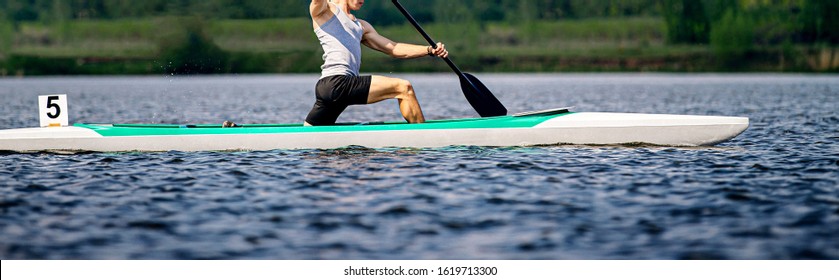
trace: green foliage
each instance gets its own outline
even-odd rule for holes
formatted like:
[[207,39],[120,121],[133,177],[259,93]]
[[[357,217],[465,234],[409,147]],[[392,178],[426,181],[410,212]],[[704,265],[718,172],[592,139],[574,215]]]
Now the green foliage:
[[75,60],[70,58],[45,58],[34,56],[11,55],[7,61],[11,72],[15,72],[19,71],[29,75],[52,75],[77,74],[76,67],[77,65]]
[[0,19],[0,77],[5,77],[8,73],[8,64],[6,60],[12,45],[14,31],[11,23],[1,18]]
[[[376,26],[386,26],[403,24],[407,22],[401,13],[396,10],[391,2],[386,0],[381,0],[377,1],[366,1],[362,9],[356,12],[357,16],[366,20]],[[411,13],[416,20],[423,23],[433,20],[432,4],[421,4],[417,2],[408,0],[404,0],[400,1]]]
[[[741,11],[739,1],[733,0],[701,0],[703,4],[708,19],[713,22],[718,20],[722,18],[726,12],[731,11]],[[774,7],[778,4],[773,3]]]
[[87,0],[83,1],[73,0],[0,0],[0,5],[3,9],[6,18],[16,22],[25,21],[49,21],[61,17],[76,19],[110,19],[132,17],[174,16],[200,16],[208,18],[227,18],[232,19],[255,18],[296,17],[307,16],[308,2],[296,0],[144,0],[140,1],[130,0]]
[[707,43],[710,29],[710,23],[705,10],[703,2],[695,0],[663,0],[662,7],[668,30],[668,41],[672,43],[687,43],[691,44],[702,43]]
[[[87,62],[74,58],[65,58],[45,57],[26,55],[10,55],[5,62],[6,65],[0,68],[0,74],[9,75],[23,74],[28,75],[110,75],[117,73],[122,75],[143,74],[149,74],[152,70],[152,65],[151,61],[141,60],[123,61],[118,63],[98,62]],[[4,64],[0,61],[0,67]]]
[[[16,22],[23,21],[50,21],[58,18],[79,19],[108,19],[171,16],[198,16],[208,19],[254,19],[307,17],[309,1],[293,0],[88,0],[0,0],[0,5],[6,18]],[[656,0],[497,0],[493,1],[481,0],[401,0],[419,22],[425,22],[445,20],[451,9],[468,8],[468,19],[475,19],[483,21],[530,20],[554,20],[558,19],[619,16],[657,16]],[[404,19],[388,0],[366,1],[365,8],[358,12],[359,16],[379,25],[403,24]],[[465,20],[460,17],[457,21]]]
[[39,19],[39,13],[43,11],[48,11],[50,7],[46,5],[45,1],[21,0],[0,0],[0,12],[4,13],[4,18],[12,22],[25,21],[33,21]]
[[196,18],[179,18],[175,20],[177,28],[172,29],[177,31],[165,35],[159,44],[161,51],[162,67],[167,73],[188,74],[200,74],[223,73],[228,72],[228,53],[219,48],[206,33],[204,22]]
[[767,0],[761,1],[699,0],[662,0],[661,7],[668,29],[668,41],[672,43],[707,43],[710,35],[716,27],[727,28],[721,21],[730,21],[735,17],[747,17],[753,24],[754,39],[756,44],[768,46],[778,46],[788,41],[800,43],[819,43],[839,44],[839,16],[839,1],[833,0]]
[[292,38],[296,39],[307,38],[314,38],[310,32],[311,28],[311,20],[308,18],[289,18],[287,19],[273,19],[251,20],[233,20],[215,21],[208,26],[208,31],[216,37],[227,37],[234,38],[238,37],[271,39],[272,38]]
[[607,19],[588,19],[568,21],[541,21],[532,23],[526,28],[522,28],[518,33],[530,40],[547,39],[553,38],[558,41],[580,39],[591,41],[612,41],[633,40],[658,40],[664,37],[664,33],[666,28],[662,21],[657,18],[639,17],[637,18]]
[[839,1],[833,0],[807,0],[803,8],[801,22],[803,26],[801,34],[801,40],[807,42],[829,43],[834,45],[839,44]]
[[13,27],[11,23],[0,18],[0,59],[4,58],[11,48],[13,39],[14,33]]
[[163,21],[171,21],[171,19],[161,18],[149,18],[145,19],[128,19],[106,20],[78,20],[65,23],[67,27],[67,32],[68,39],[79,38],[85,38],[129,40],[139,38],[151,38],[160,33],[159,29],[165,27]]
[[714,24],[710,35],[712,49],[716,56],[720,58],[724,65],[731,67],[736,66],[747,54],[753,48],[754,34],[754,22],[748,16],[729,10],[724,14],[722,18]]
[[[812,65],[832,65],[831,50],[839,44],[839,0],[433,0],[400,0],[434,38],[445,43],[463,68],[492,71],[626,69],[687,71],[701,69],[767,69],[813,71]],[[321,54],[308,17],[308,0],[0,0],[0,68],[6,68],[8,74],[23,69],[27,75],[38,73],[149,73],[161,70],[177,73],[317,72],[321,62]],[[420,44],[426,44],[388,0],[370,0],[355,14],[374,25],[381,34],[396,41]],[[445,65],[434,59],[396,60],[374,51],[365,50],[365,71],[447,71]],[[728,64],[714,64],[718,60]]]

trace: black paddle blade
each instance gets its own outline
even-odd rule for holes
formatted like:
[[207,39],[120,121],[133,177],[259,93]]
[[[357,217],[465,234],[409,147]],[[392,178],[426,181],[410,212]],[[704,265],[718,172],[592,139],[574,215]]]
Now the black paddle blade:
[[468,73],[462,73],[464,74],[460,79],[461,87],[466,98],[470,104],[478,113],[482,117],[487,117],[502,116],[507,114],[507,110],[503,105],[492,93],[488,88],[475,77]]

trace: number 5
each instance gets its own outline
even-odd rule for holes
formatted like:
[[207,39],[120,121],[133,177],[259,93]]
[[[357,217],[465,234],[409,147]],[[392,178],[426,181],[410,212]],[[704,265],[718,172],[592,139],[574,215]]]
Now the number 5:
[[51,96],[47,97],[47,102],[46,109],[55,108],[55,113],[53,114],[49,112],[48,111],[46,115],[50,118],[54,119],[59,117],[61,113],[61,109],[59,105],[53,102],[59,100],[59,96]]

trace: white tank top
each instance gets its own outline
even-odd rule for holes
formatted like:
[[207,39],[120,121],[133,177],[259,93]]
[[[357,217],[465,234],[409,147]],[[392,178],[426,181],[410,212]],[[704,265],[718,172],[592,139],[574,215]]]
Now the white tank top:
[[321,78],[337,75],[349,75],[358,76],[361,63],[361,42],[363,34],[363,29],[359,21],[353,21],[338,7],[338,12],[327,22],[314,30],[321,45],[324,52]]

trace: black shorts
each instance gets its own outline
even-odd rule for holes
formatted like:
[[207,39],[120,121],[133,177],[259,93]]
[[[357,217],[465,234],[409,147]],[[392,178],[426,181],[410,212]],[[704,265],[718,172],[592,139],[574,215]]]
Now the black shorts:
[[315,88],[316,102],[306,118],[306,122],[312,125],[331,125],[335,123],[339,115],[350,105],[367,104],[367,100],[370,88],[372,76],[367,76],[337,75],[323,78],[319,80]]

